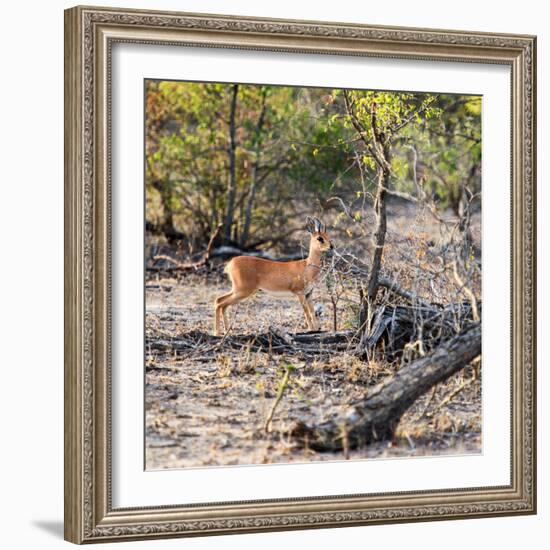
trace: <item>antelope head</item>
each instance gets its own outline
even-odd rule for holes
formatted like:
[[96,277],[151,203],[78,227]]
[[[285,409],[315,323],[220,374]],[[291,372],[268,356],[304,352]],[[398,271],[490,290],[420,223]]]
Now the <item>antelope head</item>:
[[334,248],[329,236],[326,232],[326,227],[318,218],[314,217],[313,218],[308,216],[306,219],[305,229],[310,233],[310,251],[314,251],[325,252]]

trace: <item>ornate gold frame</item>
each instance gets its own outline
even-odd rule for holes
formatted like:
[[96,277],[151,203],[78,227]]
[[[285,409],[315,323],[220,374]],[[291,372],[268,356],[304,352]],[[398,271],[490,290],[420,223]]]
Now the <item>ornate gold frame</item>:
[[[536,37],[526,36],[266,19],[99,8],[77,7],[65,11],[65,486],[65,539],[76,543],[343,526],[536,513],[535,380],[536,316],[535,281],[536,223],[535,212],[535,93]],[[405,493],[308,498],[131,509],[112,509],[110,494],[110,332],[109,285],[110,251],[109,154],[110,136],[110,52],[114,42],[131,42],[229,48],[505,64],[512,72],[512,321],[512,481],[509,486]]]

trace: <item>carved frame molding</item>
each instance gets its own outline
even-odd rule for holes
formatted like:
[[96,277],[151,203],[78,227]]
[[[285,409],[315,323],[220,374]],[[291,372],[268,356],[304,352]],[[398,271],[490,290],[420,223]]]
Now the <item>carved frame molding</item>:
[[[535,408],[536,268],[536,203],[535,158],[536,37],[528,36],[342,24],[100,8],[78,7],[65,11],[65,538],[76,543],[280,530],[536,513],[536,413]],[[111,503],[110,432],[110,196],[110,127],[111,45],[118,42],[263,50],[504,64],[510,66],[512,77],[512,309],[512,482],[510,486],[368,495],[356,495],[126,509],[113,509]]]

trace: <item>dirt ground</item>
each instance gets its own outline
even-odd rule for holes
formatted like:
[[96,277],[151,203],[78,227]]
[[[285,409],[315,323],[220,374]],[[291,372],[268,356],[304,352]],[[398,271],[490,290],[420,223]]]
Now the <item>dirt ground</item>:
[[[281,435],[292,420],[317,421],[328,413],[344,410],[346,405],[364,395],[368,388],[394,372],[396,367],[383,361],[366,363],[354,357],[353,351],[321,356],[312,361],[296,356],[279,356],[247,350],[226,350],[214,347],[206,352],[164,353],[149,351],[146,355],[146,469],[257,464],[344,459],[343,453],[316,453],[310,450],[297,450]],[[372,445],[350,453],[349,459],[474,453],[481,451],[481,383],[479,378],[473,382],[473,369],[467,368],[416,402],[403,418],[394,441]],[[173,278],[160,277],[147,283],[147,343],[154,339],[177,338],[193,331],[211,332],[214,298],[228,288],[227,283],[219,280],[207,281],[201,275],[190,275],[179,281]],[[259,333],[275,326],[290,332],[304,331],[303,313],[296,299],[277,299],[259,294],[233,310],[232,325],[237,333]],[[271,433],[265,433],[264,424],[271,409],[284,373],[284,367],[290,364],[296,367],[274,416]],[[330,329],[330,320],[323,314],[320,322]],[[317,303],[324,303],[323,295],[319,291],[314,298]]]
[[[364,396],[370,387],[396,372],[402,362],[388,362],[383,355],[370,361],[358,360],[352,347],[334,353],[327,349],[313,357],[298,352],[282,355],[245,348],[235,350],[220,343],[175,351],[170,343],[213,332],[214,299],[231,288],[220,263],[205,272],[148,272],[146,287],[146,468],[155,469],[313,461],[344,460],[344,453],[317,453],[309,449],[296,449],[284,435],[286,427],[297,419],[314,424],[329,415],[345,412],[348,404]],[[469,366],[419,399],[403,417],[393,441],[373,444],[349,453],[349,459],[481,453],[481,369]],[[384,258],[385,264],[393,266],[391,274],[432,301],[456,300],[460,298],[451,281],[435,269],[430,279],[431,266],[437,266],[444,236],[429,214],[401,208],[398,212],[391,212]],[[266,332],[272,327],[289,333],[306,332],[302,309],[295,298],[276,298],[259,293],[229,310],[232,334],[256,334]],[[351,288],[337,303],[338,331],[355,327],[357,292]],[[333,310],[326,284],[320,283],[313,294],[322,330],[332,331]],[[270,432],[266,433],[264,426],[274,402],[285,371],[289,365],[293,366],[288,384],[274,415]],[[334,231],[337,247],[344,239],[369,247],[366,239]],[[478,215],[472,227],[473,240],[480,249],[480,219]],[[158,342],[169,342],[159,351]],[[429,274],[420,280],[418,273]]]

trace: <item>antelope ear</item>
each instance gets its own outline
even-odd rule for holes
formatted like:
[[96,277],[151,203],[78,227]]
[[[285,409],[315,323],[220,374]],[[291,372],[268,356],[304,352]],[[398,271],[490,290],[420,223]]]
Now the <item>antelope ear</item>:
[[314,222],[314,220],[309,216],[307,216],[306,219],[305,228],[307,232],[312,233],[315,231]]
[[315,226],[315,231],[318,232],[324,232],[324,226],[322,222],[316,217],[314,218]]

